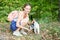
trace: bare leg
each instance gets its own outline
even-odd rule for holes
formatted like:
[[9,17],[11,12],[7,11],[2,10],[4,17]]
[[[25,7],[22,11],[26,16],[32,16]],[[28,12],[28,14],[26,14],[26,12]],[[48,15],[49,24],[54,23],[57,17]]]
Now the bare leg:
[[17,30],[16,29],[13,33],[13,35],[18,36],[22,36],[22,34],[18,31],[22,28],[18,27]]
[[18,26],[17,30],[14,31],[20,31],[20,29],[23,29],[19,27]]
[[22,23],[23,28],[22,28],[20,32],[25,35],[27,35],[27,33],[23,30],[25,29],[29,31],[29,29],[25,27],[26,23]]
[[24,29],[28,30],[30,29],[23,27],[26,25],[22,25],[22,29],[21,27],[16,28],[18,29],[14,31],[21,31],[19,30]]

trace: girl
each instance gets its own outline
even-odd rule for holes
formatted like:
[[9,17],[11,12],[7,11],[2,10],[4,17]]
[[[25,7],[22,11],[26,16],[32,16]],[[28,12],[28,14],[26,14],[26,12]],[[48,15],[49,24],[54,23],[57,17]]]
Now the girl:
[[[15,11],[11,12],[15,14],[12,16],[14,16],[12,21],[11,22],[10,28],[13,32],[13,35],[20,36],[22,36],[22,34],[20,33],[27,34],[27,33],[21,31],[21,30],[25,29],[29,30],[28,29],[24,27],[28,22],[29,20],[29,15],[28,15],[31,9],[31,6],[29,4],[25,4],[22,11]],[[9,15],[8,14],[8,19],[9,19]],[[10,17],[12,17],[11,15]],[[22,32],[19,32],[20,31]],[[11,14],[11,13],[10,13],[10,14]],[[8,20],[8,21],[9,21],[9,20]]]

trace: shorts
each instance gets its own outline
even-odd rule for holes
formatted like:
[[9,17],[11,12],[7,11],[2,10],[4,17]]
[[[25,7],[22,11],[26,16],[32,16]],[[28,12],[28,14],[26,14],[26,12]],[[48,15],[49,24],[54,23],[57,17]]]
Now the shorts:
[[10,25],[10,30],[15,31],[17,29],[16,22],[13,20]]

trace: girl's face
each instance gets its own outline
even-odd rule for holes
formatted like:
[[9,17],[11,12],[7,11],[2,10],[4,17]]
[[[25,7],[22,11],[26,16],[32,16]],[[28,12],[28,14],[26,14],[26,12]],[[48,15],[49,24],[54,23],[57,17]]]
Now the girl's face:
[[27,5],[26,7],[25,5],[24,11],[27,13],[29,13],[31,9],[31,6]]

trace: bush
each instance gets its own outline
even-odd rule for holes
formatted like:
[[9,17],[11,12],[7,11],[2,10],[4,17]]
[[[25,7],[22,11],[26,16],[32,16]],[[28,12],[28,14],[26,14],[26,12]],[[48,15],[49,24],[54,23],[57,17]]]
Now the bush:
[[[48,0],[50,1],[46,0],[1,0],[0,3],[0,22],[8,22],[6,20],[9,13],[14,10],[22,10],[23,5],[26,3],[30,3],[32,7],[32,9],[30,15],[31,16],[32,14],[33,18],[39,19],[42,19],[46,21],[46,20],[51,21],[49,20],[54,21],[56,21],[58,17],[58,0]],[[30,19],[31,19],[31,18],[30,17]]]

